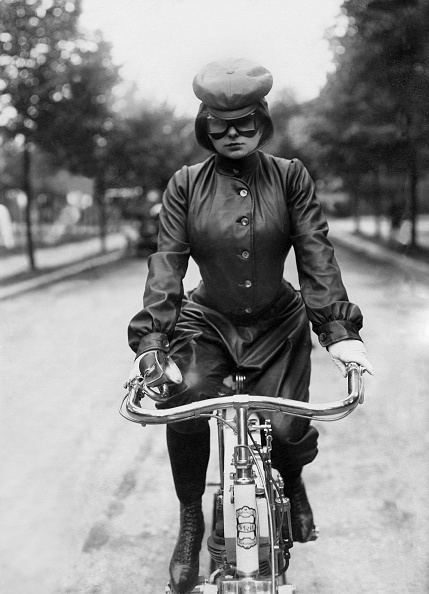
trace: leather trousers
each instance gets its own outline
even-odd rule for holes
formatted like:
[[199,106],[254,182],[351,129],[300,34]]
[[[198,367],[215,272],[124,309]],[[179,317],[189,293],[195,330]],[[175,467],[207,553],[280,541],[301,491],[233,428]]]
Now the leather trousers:
[[[162,407],[166,407],[193,402],[231,392],[223,380],[237,368],[245,375],[245,392],[251,394],[261,394],[303,401],[308,401],[309,395],[311,342],[308,322],[302,302],[298,299],[291,307],[279,308],[288,315],[272,316],[272,312],[252,326],[242,327],[230,321],[216,319],[210,310],[205,312],[203,307],[190,303],[184,307],[182,316],[177,326],[177,338],[171,352],[183,375],[183,383],[174,388],[171,400]],[[204,491],[210,448],[210,437],[208,419],[197,419],[167,425],[167,443],[175,487],[179,500],[186,504],[201,496]],[[308,420],[278,413],[269,413],[273,430],[272,465],[284,476],[295,475],[317,455],[317,430],[309,424]],[[196,311],[206,314],[198,317],[196,324],[194,315]],[[284,333],[279,341],[279,326]]]

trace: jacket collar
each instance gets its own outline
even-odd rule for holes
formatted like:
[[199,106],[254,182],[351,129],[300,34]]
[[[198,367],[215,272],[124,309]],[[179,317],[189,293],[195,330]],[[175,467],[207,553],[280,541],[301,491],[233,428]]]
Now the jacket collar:
[[255,152],[241,159],[230,159],[216,153],[215,162],[215,166],[217,171],[222,174],[241,178],[253,173],[258,169],[260,161],[259,151],[255,151]]

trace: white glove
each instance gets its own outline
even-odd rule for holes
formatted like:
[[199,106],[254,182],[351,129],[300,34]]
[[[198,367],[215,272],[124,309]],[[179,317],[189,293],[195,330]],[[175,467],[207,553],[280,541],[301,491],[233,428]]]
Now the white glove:
[[353,339],[346,339],[333,344],[327,347],[329,353],[334,362],[338,367],[345,378],[347,374],[346,364],[353,362],[358,364],[361,366],[372,375],[374,375],[374,369],[367,357],[367,353],[364,345],[361,341]]

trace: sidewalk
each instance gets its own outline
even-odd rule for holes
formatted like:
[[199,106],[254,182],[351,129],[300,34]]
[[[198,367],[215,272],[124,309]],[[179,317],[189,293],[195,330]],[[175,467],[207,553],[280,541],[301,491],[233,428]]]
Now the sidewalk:
[[68,243],[54,247],[39,248],[35,250],[35,258],[38,271],[29,277],[26,273],[28,272],[28,259],[26,254],[16,254],[0,256],[0,300],[8,298],[46,285],[80,273],[86,270],[113,262],[123,257],[126,247],[126,239],[121,233],[109,234],[106,240],[106,252],[102,255],[100,239],[94,238]]
[[[349,250],[362,255],[368,258],[393,265],[408,274],[415,274],[422,275],[429,280],[429,260],[425,262],[419,259],[395,251],[386,246],[381,245],[371,238],[375,233],[375,222],[373,217],[362,217],[360,221],[360,231],[366,235],[362,235],[354,233],[355,227],[355,222],[351,219],[329,219],[329,236],[333,242]],[[429,252],[429,216],[422,216],[419,221],[418,234],[419,246]],[[387,221],[383,221],[381,231],[383,237],[387,238],[388,228]]]
[[[53,248],[43,248],[36,250],[36,260],[39,271],[30,278],[22,280],[22,276],[28,271],[28,262],[25,254],[0,256],[0,300],[12,297],[64,279],[90,269],[116,261],[123,257],[126,249],[126,240],[122,234],[110,234],[107,239],[107,250],[105,254],[100,254],[100,239],[94,238],[67,244]],[[350,219],[332,219],[329,221],[330,237],[333,242],[368,258],[393,265],[407,273],[422,275],[429,280],[429,262],[424,262],[396,252],[360,235],[354,234],[354,222]],[[421,246],[429,249],[429,217],[423,217],[419,231],[419,238]],[[361,218],[361,228],[365,233],[372,234],[374,224],[372,218]]]

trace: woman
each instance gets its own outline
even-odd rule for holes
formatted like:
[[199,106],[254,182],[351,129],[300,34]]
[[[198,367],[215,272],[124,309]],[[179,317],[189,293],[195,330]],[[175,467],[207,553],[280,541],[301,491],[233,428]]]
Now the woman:
[[[273,128],[265,97],[272,85],[272,76],[266,68],[245,60],[239,59],[207,64],[195,77],[192,88],[201,102],[195,125],[197,141],[213,153],[206,161],[180,170],[171,178],[163,197],[157,253],[150,257],[143,309],[132,320],[129,327],[129,343],[137,356],[130,378],[142,372],[153,386],[165,381],[174,382],[168,402],[159,406],[174,406],[225,393],[224,379],[236,367],[246,374],[246,392],[309,401],[310,345],[309,319],[320,341],[344,373],[346,362],[354,361],[373,373],[358,333],[363,323],[359,307],[349,302],[327,233],[327,225],[315,195],[313,182],[301,161],[276,158],[259,150],[272,136]],[[200,419],[167,426],[167,443],[175,486],[181,509],[180,533],[170,565],[171,583],[175,592],[187,592],[195,585],[198,574],[198,559],[204,528],[201,504],[209,455],[209,427],[207,421]],[[293,538],[304,543],[310,538],[314,526],[312,512],[301,476],[303,466],[313,460],[317,452],[317,431],[307,420],[272,414],[273,431],[272,461],[284,479],[286,495],[290,498]],[[301,292],[296,291],[282,276],[285,259],[292,245],[295,249]],[[202,283],[184,298],[182,282],[190,255],[200,268]]]

